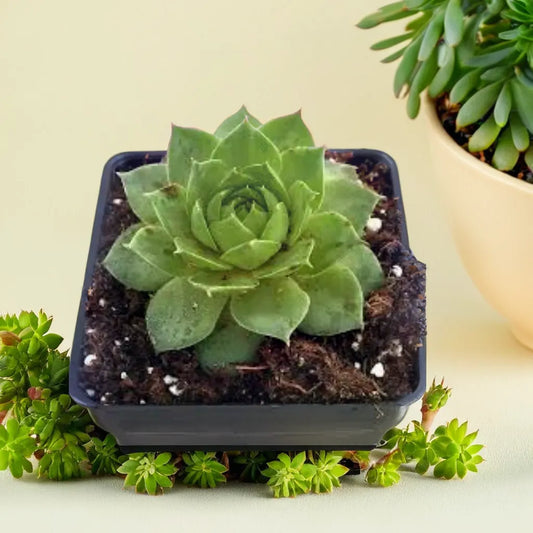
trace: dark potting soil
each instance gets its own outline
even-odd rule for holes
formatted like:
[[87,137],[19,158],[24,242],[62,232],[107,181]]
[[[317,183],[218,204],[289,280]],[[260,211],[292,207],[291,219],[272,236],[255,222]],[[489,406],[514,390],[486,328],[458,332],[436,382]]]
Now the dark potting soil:
[[[436,100],[437,112],[443,126],[446,131],[455,141],[460,146],[466,151],[474,156],[483,162],[491,163],[495,149],[494,145],[483,151],[471,153],[468,149],[468,143],[470,138],[486,117],[479,121],[473,124],[456,130],[456,118],[461,106],[450,102],[448,94],[444,94]],[[521,153],[513,169],[506,172],[510,175],[526,182],[533,184],[533,173],[526,164],[524,153]]]
[[104,404],[206,404],[229,403],[249,404],[268,403],[344,403],[358,401],[376,401],[398,398],[414,390],[418,380],[416,371],[418,347],[425,332],[425,268],[399,241],[401,215],[387,179],[389,169],[385,164],[354,160],[351,153],[327,152],[326,157],[357,164],[359,177],[384,197],[376,207],[373,217],[381,220],[381,229],[367,232],[367,239],[382,265],[386,278],[384,287],[370,294],[365,305],[365,331],[353,331],[330,337],[315,337],[295,332],[288,347],[279,340],[267,338],[259,348],[257,361],[250,365],[237,366],[232,373],[219,371],[207,373],[200,368],[192,350],[169,351],[156,355],[147,334],[144,317],[150,294],[126,289],[99,264],[118,235],[137,220],[125,200],[120,180],[115,176],[107,202],[99,250],[99,259],[88,294],[86,309],[87,326],[84,348],[85,363],[81,375],[87,394]]

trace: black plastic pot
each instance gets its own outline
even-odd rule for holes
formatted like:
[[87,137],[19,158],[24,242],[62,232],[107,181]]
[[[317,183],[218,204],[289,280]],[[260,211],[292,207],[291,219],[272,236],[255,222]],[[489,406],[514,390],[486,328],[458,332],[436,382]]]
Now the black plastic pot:
[[[86,325],[85,304],[97,257],[102,224],[111,182],[117,171],[134,168],[142,164],[160,161],[165,152],[129,152],[116,155],[109,160],[103,172],[71,356],[70,381],[70,394],[77,403],[87,408],[96,424],[114,435],[124,450],[187,450],[272,449],[279,450],[302,449],[373,449],[386,431],[400,422],[405,415],[409,406],[421,397],[425,389],[426,355],[424,338],[418,352],[417,385],[414,391],[397,400],[372,403],[337,404],[329,405],[314,404],[220,405],[103,405],[89,397],[80,383],[80,374],[83,364],[83,349]],[[397,167],[393,159],[381,151],[363,149],[349,151],[354,153],[353,162],[368,159],[386,164],[390,169],[390,178],[394,196],[398,198],[400,211],[404,214]],[[401,228],[401,240],[405,246],[409,247],[405,216]]]

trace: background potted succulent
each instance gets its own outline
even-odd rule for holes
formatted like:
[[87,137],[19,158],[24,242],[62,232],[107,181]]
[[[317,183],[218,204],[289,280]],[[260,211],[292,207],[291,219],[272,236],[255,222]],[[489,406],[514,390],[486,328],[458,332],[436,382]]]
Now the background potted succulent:
[[[424,385],[424,267],[410,254],[400,202],[400,191],[394,163],[386,155],[376,151],[330,152],[315,146],[299,112],[261,124],[243,108],[224,121],[214,133],[174,126],[167,153],[130,153],[113,157],[104,173],[72,356],[71,395],[87,408],[101,426],[114,434],[123,447],[182,448],[201,447],[370,447],[405,414],[408,405],[422,394]],[[360,162],[360,175],[366,174],[367,185],[359,180],[354,166],[341,161]]]
[[436,171],[456,243],[467,270],[486,299],[509,320],[516,339],[533,349],[533,285],[527,281],[533,260],[533,147],[531,143],[533,130],[533,2],[526,0],[406,0],[389,4],[360,21],[359,28],[371,28],[382,23],[410,17],[403,34],[377,42],[372,48],[377,50],[399,46],[384,62],[399,61],[394,80],[395,96],[407,96],[407,113],[412,119],[419,114],[422,93],[427,87],[428,99],[425,109],[431,131],[430,142]]

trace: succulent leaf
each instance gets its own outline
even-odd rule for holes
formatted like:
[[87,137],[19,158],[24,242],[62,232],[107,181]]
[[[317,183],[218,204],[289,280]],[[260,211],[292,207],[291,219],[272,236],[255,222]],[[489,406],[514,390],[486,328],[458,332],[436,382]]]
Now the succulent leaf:
[[360,328],[363,323],[362,305],[364,300],[363,293],[355,275],[345,266],[335,264],[316,275],[307,277],[299,277],[298,282],[301,288],[306,292],[310,299],[309,311],[298,327],[302,332],[317,335],[333,335],[355,329]]
[[128,228],[120,235],[111,248],[104,260],[103,264],[110,273],[123,284],[127,287],[140,291],[156,291],[166,283],[172,279],[172,275],[149,263],[128,246],[138,230],[142,228],[141,223]]
[[212,332],[226,302],[227,296],[215,294],[210,296],[204,291],[194,286],[182,278],[176,277],[159,290],[150,301],[146,314],[146,320],[148,331],[157,352],[169,350],[178,350],[198,343]]
[[236,167],[241,168],[257,164],[269,163],[275,171],[279,171],[281,167],[281,156],[279,151],[273,143],[261,132],[250,124],[248,120],[244,120],[241,124],[226,137],[222,139],[213,152],[211,156],[212,159],[220,159],[230,168]]
[[333,211],[345,216],[350,221],[354,227],[356,232],[361,235],[366,224],[372,212],[380,197],[377,193],[362,184],[357,178],[357,174],[353,166],[341,164],[334,164],[327,161],[325,167],[325,174],[324,199],[320,209],[323,211]]
[[242,327],[235,322],[229,312],[224,311],[213,333],[196,346],[196,354],[201,365],[205,368],[220,368],[230,364],[251,362],[254,360],[257,349],[264,338],[263,335],[258,334]]
[[[201,364],[208,369],[252,360],[263,337],[270,336],[288,342],[296,327],[311,334],[330,334],[362,326],[363,295],[379,286],[383,280],[380,264],[361,238],[364,227],[380,196],[359,183],[354,167],[324,161],[324,147],[313,147],[313,139],[299,112],[272,120],[263,125],[243,107],[222,123],[213,135],[193,129],[174,126],[166,160],[158,165],[147,165],[124,175],[123,180],[144,224],[134,225],[118,238],[103,263],[115,277],[131,288],[154,292],[145,314],[148,333],[157,352],[194,346]],[[319,310],[321,297],[335,320]]]
[[348,267],[356,277],[360,285],[364,295],[366,295],[370,292],[377,289],[383,285],[384,278],[380,263],[366,243],[361,242],[358,246],[352,248],[340,259],[338,263]]
[[251,115],[243,104],[239,110],[224,120],[216,130],[214,136],[220,139],[225,137],[245,120],[248,120],[249,123],[256,128],[261,126],[260,121]]
[[301,117],[301,111],[296,112],[296,113],[276,118],[269,121],[258,129],[271,140],[278,148],[281,151],[297,146],[301,147],[314,146],[314,142],[311,134]]
[[141,221],[149,224],[157,222],[157,217],[150,201],[144,194],[161,188],[169,183],[167,165],[163,164],[151,164],[144,165],[125,173],[119,173],[128,202],[131,208]]
[[264,335],[274,337],[289,343],[290,336],[302,321],[307,313],[310,301],[309,297],[298,285],[295,281],[290,278],[264,279],[256,290],[231,297],[231,312],[237,323],[246,329]]
[[172,277],[183,275],[186,271],[186,266],[178,255],[175,254],[175,247],[172,239],[164,229],[160,226],[144,226],[137,230],[129,242],[122,245],[135,253],[147,263]]
[[173,125],[167,155],[169,181],[186,186],[189,180],[190,171],[193,161],[204,161],[210,159],[210,155],[217,145],[217,141],[216,137],[204,131],[192,128],[185,128]]
[[301,272],[303,273],[320,272],[340,260],[349,252],[360,245],[362,241],[356,232],[349,220],[342,215],[334,212],[321,212],[311,216],[303,234],[304,238],[312,239],[315,243],[310,259],[313,268],[304,267]]
[[324,192],[324,148],[302,147],[293,147],[282,152],[282,166],[280,174],[281,179],[287,190],[297,181],[305,175],[305,182],[308,187],[317,194],[311,201],[312,205],[318,209],[322,201]]

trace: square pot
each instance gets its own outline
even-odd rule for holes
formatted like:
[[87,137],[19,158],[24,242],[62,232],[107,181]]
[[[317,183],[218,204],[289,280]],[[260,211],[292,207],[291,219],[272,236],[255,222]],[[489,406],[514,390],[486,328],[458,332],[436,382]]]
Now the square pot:
[[[143,164],[159,162],[166,152],[129,152],[116,155],[107,162],[103,172],[71,355],[70,380],[70,394],[77,403],[87,408],[95,423],[115,436],[120,446],[126,451],[146,450],[169,451],[200,449],[209,450],[251,449],[274,450],[309,449],[372,449],[378,444],[383,434],[402,420],[409,406],[421,397],[425,389],[426,355],[424,338],[420,339],[413,380],[417,384],[412,391],[394,400],[336,404],[281,404],[247,405],[231,404],[209,405],[165,405],[101,404],[89,395],[82,383],[81,374],[84,363],[84,345],[86,333],[86,305],[88,292],[97,260],[106,208],[109,201],[112,181],[118,179],[116,172],[137,167]],[[409,245],[397,167],[393,159],[382,151],[362,149],[358,150],[331,150],[331,152],[350,152],[352,164],[366,160],[387,165],[391,189],[401,215],[400,239],[405,248]]]

